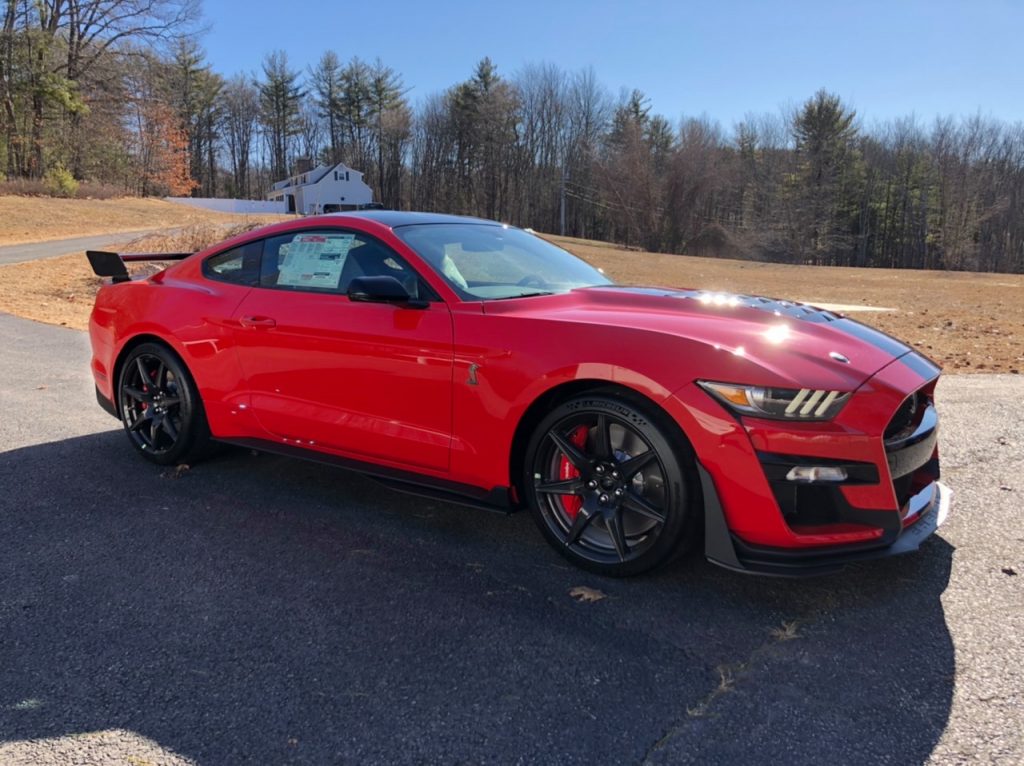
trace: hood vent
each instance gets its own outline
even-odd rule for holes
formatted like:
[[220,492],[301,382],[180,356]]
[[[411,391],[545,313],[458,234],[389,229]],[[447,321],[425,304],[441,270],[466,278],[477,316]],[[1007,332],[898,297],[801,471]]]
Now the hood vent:
[[706,306],[728,308],[742,307],[760,310],[777,316],[813,322],[831,322],[842,318],[834,313],[805,304],[763,297],[701,290],[681,290],[633,287],[602,286],[589,289],[600,290],[617,290],[631,292],[635,294],[656,296],[696,301]]
[[737,305],[769,312],[777,316],[814,322],[830,322],[840,318],[834,313],[805,304],[762,297],[710,293],[703,291],[688,291],[686,297],[695,299],[705,304],[717,305],[721,299],[717,296],[724,295],[727,305]]

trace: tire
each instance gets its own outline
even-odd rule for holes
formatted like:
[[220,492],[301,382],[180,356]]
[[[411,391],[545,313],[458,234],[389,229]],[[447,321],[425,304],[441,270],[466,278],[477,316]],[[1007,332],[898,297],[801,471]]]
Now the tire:
[[562,403],[540,422],[527,445],[521,486],[535,521],[550,544],[576,566],[607,576],[623,577],[649,571],[673,559],[691,540],[697,514],[694,507],[699,485],[691,449],[654,408],[624,395],[584,394]]
[[156,343],[144,343],[133,349],[122,363],[117,390],[118,402],[122,423],[133,447],[148,460],[159,465],[172,465],[200,459],[210,451],[211,444],[210,433],[202,403],[193,379],[177,355],[167,347]]

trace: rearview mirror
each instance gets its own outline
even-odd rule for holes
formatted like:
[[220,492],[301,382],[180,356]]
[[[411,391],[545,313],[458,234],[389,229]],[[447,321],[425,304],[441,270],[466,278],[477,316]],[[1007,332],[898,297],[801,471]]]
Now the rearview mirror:
[[354,302],[377,302],[397,304],[410,308],[425,308],[429,305],[426,301],[413,298],[405,287],[397,278],[387,275],[381,276],[366,276],[353,278],[350,283],[347,292],[349,299]]

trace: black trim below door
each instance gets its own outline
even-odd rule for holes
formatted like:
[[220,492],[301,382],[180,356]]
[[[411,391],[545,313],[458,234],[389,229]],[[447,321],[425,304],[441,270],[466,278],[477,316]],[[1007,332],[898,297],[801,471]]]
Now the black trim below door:
[[351,458],[343,457],[299,446],[252,438],[217,439],[228,444],[284,456],[307,460],[363,474],[394,490],[480,509],[505,513],[512,513],[520,508],[512,502],[508,488],[497,486],[488,491],[476,486],[446,480]]

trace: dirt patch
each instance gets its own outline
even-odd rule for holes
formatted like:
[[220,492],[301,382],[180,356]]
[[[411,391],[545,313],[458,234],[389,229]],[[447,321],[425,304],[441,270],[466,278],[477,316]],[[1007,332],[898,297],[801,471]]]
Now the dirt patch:
[[86,330],[95,294],[102,280],[94,276],[83,252],[56,258],[33,261],[0,267],[0,311],[6,312],[38,321]]
[[[620,283],[686,287],[755,294],[819,303],[890,307],[894,311],[851,312],[853,317],[911,343],[951,372],[1019,372],[1024,369],[1024,276],[920,271],[814,267],[771,264],[628,251],[603,243],[552,237],[554,241],[601,268]],[[99,280],[92,274],[83,253],[0,267],[0,310],[40,321],[85,330]],[[132,243],[128,250],[194,250],[228,236],[222,228],[193,227],[176,235],[148,238]],[[153,264],[135,267],[154,271]]]
[[208,211],[181,204],[155,199],[125,198],[106,200],[89,200],[10,196],[0,196],[0,245],[17,244],[100,234],[212,223],[275,222],[289,217],[269,215],[249,216]]

